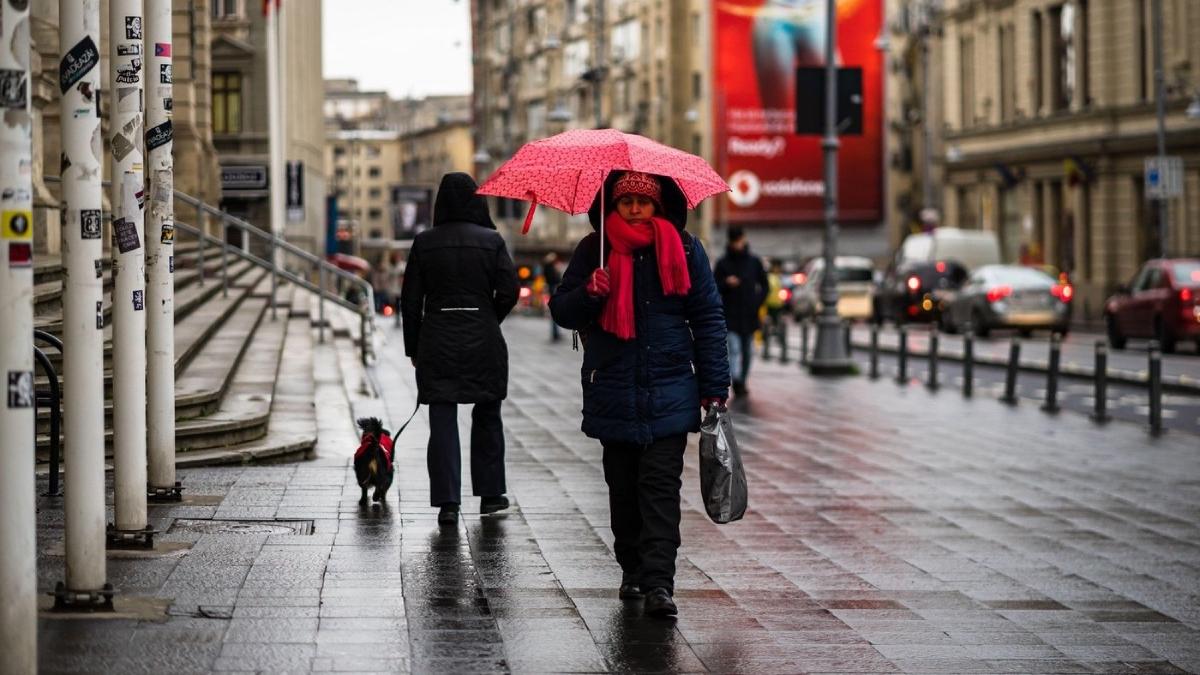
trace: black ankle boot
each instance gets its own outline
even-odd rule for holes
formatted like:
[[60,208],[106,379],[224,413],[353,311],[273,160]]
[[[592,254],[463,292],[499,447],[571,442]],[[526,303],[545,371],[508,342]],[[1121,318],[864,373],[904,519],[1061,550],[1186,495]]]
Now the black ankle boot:
[[505,495],[490,497],[481,497],[480,504],[480,514],[489,514],[506,509],[510,506],[510,502]]
[[635,576],[627,574],[622,577],[622,582],[619,588],[618,595],[619,599],[641,599],[645,596]]
[[457,524],[459,515],[459,504],[445,504],[441,506],[438,516],[438,521],[439,525],[447,525],[451,526]]
[[661,587],[648,590],[645,597],[644,612],[645,615],[655,617],[671,617],[677,615],[677,608],[668,590]]

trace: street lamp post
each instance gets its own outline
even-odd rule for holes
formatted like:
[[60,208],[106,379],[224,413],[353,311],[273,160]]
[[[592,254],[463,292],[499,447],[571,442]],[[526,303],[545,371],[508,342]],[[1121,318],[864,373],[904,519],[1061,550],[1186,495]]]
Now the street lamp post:
[[821,310],[817,322],[817,338],[815,352],[809,364],[810,372],[823,375],[850,374],[852,367],[845,341],[844,327],[838,315],[837,269],[835,264],[838,233],[837,210],[837,165],[838,148],[836,36],[837,30],[836,0],[826,0],[825,109],[825,132],[822,144],[824,155],[824,197],[825,227],[823,247],[824,269],[820,288]]
[[[1166,159],[1166,138],[1165,121],[1166,107],[1163,32],[1162,0],[1153,0],[1153,17],[1154,69],[1157,129],[1156,134],[1158,169],[1161,182],[1165,173]],[[1158,211],[1159,247],[1160,257],[1166,258],[1169,252],[1168,245],[1169,203],[1166,194],[1161,194],[1158,199]]]

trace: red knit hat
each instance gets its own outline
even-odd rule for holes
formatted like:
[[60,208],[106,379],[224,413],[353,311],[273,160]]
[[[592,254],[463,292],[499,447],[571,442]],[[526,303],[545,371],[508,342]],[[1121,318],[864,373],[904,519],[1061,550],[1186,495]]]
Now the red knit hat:
[[659,181],[649,174],[633,171],[629,171],[616,181],[613,190],[613,201],[615,202],[625,195],[641,195],[652,199],[661,211],[661,203],[662,189]]

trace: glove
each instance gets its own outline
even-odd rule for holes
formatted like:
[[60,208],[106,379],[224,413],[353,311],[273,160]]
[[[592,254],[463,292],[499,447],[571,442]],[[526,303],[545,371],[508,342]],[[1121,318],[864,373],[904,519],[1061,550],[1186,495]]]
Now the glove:
[[604,268],[597,268],[593,273],[586,287],[586,292],[591,296],[595,298],[606,297],[610,292],[610,282],[608,270]]
[[717,408],[722,409],[726,407],[727,397],[707,397],[701,400],[701,406],[703,409],[707,409],[711,406],[715,405]]

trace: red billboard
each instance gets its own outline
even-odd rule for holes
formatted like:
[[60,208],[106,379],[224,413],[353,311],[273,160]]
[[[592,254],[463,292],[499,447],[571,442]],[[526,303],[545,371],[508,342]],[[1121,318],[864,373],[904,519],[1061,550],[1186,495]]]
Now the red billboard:
[[[714,21],[714,127],[717,168],[733,189],[721,202],[720,219],[729,224],[793,224],[823,221],[823,161],[820,137],[795,135],[796,69],[824,65],[826,0],[715,0]],[[839,67],[862,68],[863,104],[863,134],[840,136],[839,167],[839,219],[844,222],[879,222],[882,218],[882,53],[874,46],[882,28],[882,0],[837,0],[837,57]],[[823,98],[822,91],[798,92],[817,106]]]

